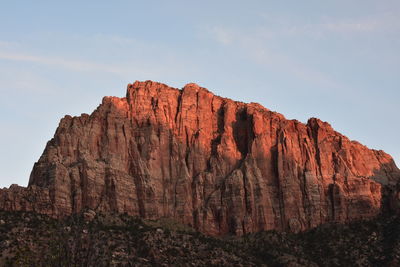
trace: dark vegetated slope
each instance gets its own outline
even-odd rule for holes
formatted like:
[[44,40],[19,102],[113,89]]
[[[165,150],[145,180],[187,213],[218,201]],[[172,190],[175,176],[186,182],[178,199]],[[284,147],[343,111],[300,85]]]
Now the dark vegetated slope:
[[87,213],[73,216],[62,220],[55,220],[43,215],[17,212],[0,212],[0,266],[7,266],[264,266],[398,266],[400,255],[400,219],[396,216],[379,218],[372,220],[355,222],[347,225],[337,224],[328,224],[299,234],[270,231],[236,237],[217,238],[206,236],[188,227],[170,220],[145,221],[136,217],[124,215],[98,215],[88,216]]

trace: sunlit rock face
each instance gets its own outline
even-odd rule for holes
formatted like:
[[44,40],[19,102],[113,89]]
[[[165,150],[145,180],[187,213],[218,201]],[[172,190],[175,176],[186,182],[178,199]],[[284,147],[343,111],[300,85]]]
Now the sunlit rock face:
[[394,208],[397,203],[397,183],[400,179],[400,172],[389,155],[381,151],[372,150],[334,131],[329,124],[313,118],[306,124],[293,120],[287,120],[284,116],[254,103],[246,104],[217,96],[195,84],[188,84],[181,91],[155,81],[129,83],[126,98],[105,97],[99,107],[90,115],[83,114],[78,117],[67,116],[62,119],[53,139],[49,141],[42,156],[34,166],[27,189],[19,187],[0,191],[0,208],[10,210],[32,210],[58,217],[81,211],[86,208],[106,212],[119,212],[153,219],[170,216],[207,234],[220,235],[229,233],[240,234],[270,229],[300,231],[331,221],[344,222],[376,216],[384,208]]

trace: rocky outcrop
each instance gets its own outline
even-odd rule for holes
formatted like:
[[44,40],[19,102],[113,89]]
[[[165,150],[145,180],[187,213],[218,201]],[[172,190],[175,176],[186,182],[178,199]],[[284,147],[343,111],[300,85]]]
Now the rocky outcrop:
[[[126,98],[105,97],[99,107],[90,115],[83,114],[78,117],[67,116],[62,119],[53,139],[49,141],[42,156],[34,166],[27,189],[21,194],[30,195],[30,191],[41,190],[45,193],[41,200],[52,207],[44,212],[59,217],[82,211],[87,208],[98,211],[126,213],[152,219],[164,217],[174,218],[208,234],[217,235],[229,233],[240,234],[270,229],[300,231],[331,221],[344,222],[376,216],[385,207],[396,202],[396,187],[400,177],[400,172],[390,156],[382,151],[372,150],[334,131],[328,123],[312,118],[306,124],[293,120],[288,120],[282,115],[254,103],[246,104],[217,96],[195,84],[189,84],[180,90],[158,83],[147,81],[128,85]],[[14,200],[14,195],[5,190],[0,192],[0,208],[5,209],[39,210]]]
[[54,214],[53,207],[50,196],[50,192],[48,188],[43,188],[32,185],[27,188],[23,187],[13,184],[7,189],[0,189],[0,209],[7,211],[31,211],[36,212],[41,214],[52,215]]

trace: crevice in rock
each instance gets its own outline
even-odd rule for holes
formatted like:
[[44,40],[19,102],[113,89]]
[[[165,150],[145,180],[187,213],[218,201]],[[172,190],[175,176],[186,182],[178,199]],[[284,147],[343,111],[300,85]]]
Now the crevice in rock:
[[281,229],[285,229],[286,228],[285,219],[285,214],[284,212],[285,208],[285,204],[283,198],[283,190],[281,182],[281,176],[284,176],[283,175],[280,171],[280,170],[284,171],[281,169],[279,165],[284,163],[283,162],[284,157],[283,153],[279,153],[279,146],[284,147],[283,143],[284,137],[284,131],[281,125],[277,132],[276,138],[277,138],[276,142],[276,146],[271,149],[271,152],[274,164],[274,171],[276,178],[277,195],[279,211],[280,225]]
[[307,171],[305,168],[302,173],[300,171],[298,175],[303,177],[299,177],[299,180],[302,181],[302,186],[300,183],[300,188],[302,188],[303,197],[302,198],[303,203],[302,204],[304,213],[305,213],[307,218],[310,218],[307,220],[308,228],[310,224],[310,219],[312,216],[311,208],[310,197],[308,190],[307,184],[308,184],[306,175]]
[[332,221],[336,220],[335,219],[335,186],[337,186],[333,183],[328,186],[328,196],[330,200],[331,218]]
[[123,124],[122,126],[122,130],[125,141],[126,141],[126,134],[125,125]]
[[76,206],[77,204],[75,200],[76,200],[76,182],[73,178],[71,171],[69,174],[70,182],[70,193],[71,209],[72,213],[76,213],[77,212],[77,208]]
[[217,149],[218,147],[221,143],[222,136],[224,132],[225,114],[224,106],[223,105],[218,109],[217,114],[217,137],[211,140],[211,156],[216,156],[217,154]]
[[115,182],[113,178],[112,177],[111,170],[108,168],[106,168],[105,175],[105,186],[106,192],[105,192],[107,197],[108,203],[109,206],[112,211],[116,211],[118,210],[117,203],[117,196]]
[[153,97],[151,97],[151,106],[154,112],[155,112],[155,111],[158,107],[158,99]]
[[134,145],[131,141],[130,143],[130,149],[128,149],[129,158],[129,162],[128,171],[134,182],[136,190],[136,195],[138,203],[139,215],[144,218],[145,218],[146,214],[145,209],[145,198],[143,180],[140,173],[139,172],[137,164],[138,164],[137,161],[136,157],[132,154],[138,154],[133,152],[130,150],[134,149]]
[[309,121],[307,125],[308,127],[308,133],[310,137],[311,138],[312,138],[314,142],[315,152],[316,161],[318,166],[318,170],[321,177],[322,177],[322,167],[320,151],[318,139],[319,135],[319,124],[315,125],[316,122],[312,121],[313,122]]
[[249,198],[249,194],[247,186],[248,178],[246,174],[247,172],[247,167],[245,163],[243,164],[242,173],[243,185],[244,193],[245,211],[246,214],[249,213],[251,214],[252,213],[252,209],[251,204]]
[[253,124],[253,120],[252,115],[247,114],[247,108],[240,108],[236,113],[236,120],[232,126],[233,130],[233,134],[234,140],[238,149],[242,156],[242,160],[245,158],[251,149],[251,145],[254,139]]
[[[80,180],[81,194],[82,204],[88,205],[89,201],[88,185],[87,168],[85,160],[84,162],[83,160],[79,166],[79,174]],[[82,205],[81,207],[82,208],[86,208]]]
[[177,108],[174,121],[175,121],[175,126],[176,124],[178,128],[178,132],[180,132],[181,126],[182,126],[180,120],[178,124],[178,120],[179,114],[181,117],[182,107],[182,102],[183,94],[183,90],[180,90],[179,93],[177,100]]

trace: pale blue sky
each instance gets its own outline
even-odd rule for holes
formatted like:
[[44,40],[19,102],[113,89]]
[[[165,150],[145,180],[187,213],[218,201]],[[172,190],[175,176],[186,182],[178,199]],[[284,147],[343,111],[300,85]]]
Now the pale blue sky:
[[188,82],[195,82],[219,95],[247,102],[257,102],[290,118],[306,122],[309,117],[318,117],[331,123],[336,130],[372,148],[386,150],[400,164],[400,146],[399,142],[400,122],[398,105],[400,96],[400,1],[371,0],[291,1],[65,1],[16,1],[1,1],[0,12],[0,148],[0,188],[15,183],[26,185],[33,165],[42,153],[47,140],[51,139],[60,119],[66,114],[77,115],[93,111],[105,95],[124,96],[127,84],[136,80],[156,80],[181,89]]

